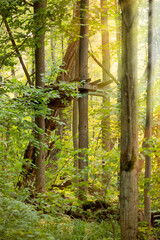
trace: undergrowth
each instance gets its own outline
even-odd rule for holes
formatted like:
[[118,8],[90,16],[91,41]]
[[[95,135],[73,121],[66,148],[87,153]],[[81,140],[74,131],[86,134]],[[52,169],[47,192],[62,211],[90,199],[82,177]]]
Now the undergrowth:
[[119,239],[119,228],[117,223],[115,221],[114,228],[112,223],[108,221],[104,221],[98,222],[94,221],[88,222],[83,220],[77,219],[71,219],[68,215],[60,214],[56,216],[51,216],[51,214],[45,214],[38,212],[30,205],[21,202],[12,198],[5,197],[1,195],[0,198],[0,240],[27,240],[31,239],[40,240],[108,240]]

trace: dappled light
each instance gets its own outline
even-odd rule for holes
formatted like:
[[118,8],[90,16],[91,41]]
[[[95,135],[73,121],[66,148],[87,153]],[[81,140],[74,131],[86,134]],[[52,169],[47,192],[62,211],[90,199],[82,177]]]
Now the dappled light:
[[0,2],[0,99],[0,240],[101,240],[131,240],[160,239],[160,125],[160,106],[159,102],[160,90],[160,2],[156,0],[36,0],[6,0]]

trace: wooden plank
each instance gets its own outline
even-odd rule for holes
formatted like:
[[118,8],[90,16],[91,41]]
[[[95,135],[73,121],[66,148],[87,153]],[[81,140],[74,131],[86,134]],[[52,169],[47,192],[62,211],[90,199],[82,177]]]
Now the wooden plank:
[[104,92],[100,91],[94,91],[90,92],[89,90],[88,95],[96,96],[105,97],[106,94]]
[[100,89],[101,89],[113,82],[111,79],[110,81],[104,82],[99,83],[101,84],[97,84],[97,88]]
[[97,90],[97,85],[93,85],[89,83],[83,83],[85,84],[81,85],[78,86],[78,90],[82,90],[93,91]]
[[101,79],[98,79],[90,83],[94,85],[97,84],[101,83]]

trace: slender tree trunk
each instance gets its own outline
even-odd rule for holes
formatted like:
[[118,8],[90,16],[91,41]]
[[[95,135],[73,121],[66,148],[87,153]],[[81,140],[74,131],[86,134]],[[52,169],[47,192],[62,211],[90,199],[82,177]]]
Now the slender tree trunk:
[[31,73],[32,77],[32,85],[34,85],[35,81],[35,58],[33,54],[32,59],[32,75]]
[[[117,70],[117,77],[118,81],[117,88],[117,102],[120,107],[121,98],[120,95],[121,97],[121,92],[120,88],[121,84],[121,70],[122,66],[120,65],[122,65],[121,56],[121,43],[120,45],[121,39],[121,23],[120,8],[118,2],[118,0],[115,0],[115,12],[116,16],[115,20],[116,24],[116,36],[117,52],[118,65]],[[120,129],[120,108],[118,108],[117,121],[118,129]],[[118,138],[118,146],[120,149],[120,138],[118,135],[117,140]]]
[[121,149],[120,172],[120,216],[121,238],[123,240],[136,240],[138,237],[138,170],[137,172],[138,164],[138,138],[137,115],[137,13],[138,15],[137,6],[137,0],[121,0],[122,18],[122,73],[121,96]]
[[[152,18],[153,5],[153,1],[151,0],[149,0],[149,5],[148,24],[148,70],[147,89],[147,95],[146,112],[146,116],[145,137],[144,147],[149,151],[150,145],[148,142],[148,141],[152,136],[152,27],[153,23],[152,25],[153,16]],[[144,190],[144,207],[145,221],[147,221],[149,226],[151,226],[151,202],[149,193],[150,187],[151,167],[151,158],[148,153],[145,156],[145,178],[147,183]]]
[[78,98],[74,99],[73,100],[73,122],[72,126],[73,140],[73,144],[75,152],[74,155],[74,160],[75,176],[74,181],[76,188],[76,193],[77,197],[79,194],[79,190],[77,186],[77,185],[79,181],[78,176],[77,172],[78,174],[78,153],[76,151],[78,150],[79,146],[78,128],[78,108],[79,110],[78,105]]
[[[92,125],[93,123],[92,130],[92,141],[96,140],[95,139],[95,123],[93,119],[92,119],[93,121]],[[92,110],[91,109],[91,112],[94,108],[93,104],[94,106],[93,101],[93,97],[94,96],[90,95],[90,100],[89,98],[90,102],[91,106],[90,106]]]
[[51,52],[52,65],[54,66],[55,64],[55,43],[53,43],[53,27],[51,27],[51,33],[50,31],[51,35],[50,38]]
[[[101,17],[102,31],[101,35],[102,45],[102,64],[107,71],[110,71],[110,59],[109,40],[108,21],[108,16],[107,1],[105,0],[101,0],[101,12],[102,10]],[[103,116],[102,123],[102,146],[104,150],[109,151],[110,151],[110,140],[111,136],[110,131],[110,117],[108,112],[108,116]],[[103,103],[104,107],[108,110],[110,109],[110,98],[111,97],[107,96],[107,92],[106,95],[104,98],[103,96]],[[103,82],[107,82],[111,79],[110,78],[106,72],[102,68],[102,80]],[[106,91],[108,92],[109,88],[110,90],[110,85],[108,84],[106,88]]]
[[[109,40],[108,21],[108,12],[107,5],[109,3],[105,0],[101,0],[101,25],[102,29],[101,33],[102,51],[102,64],[105,69],[110,72],[110,57]],[[110,84],[108,84],[105,88],[106,92],[106,95],[107,96],[103,97],[103,108],[108,111],[106,111],[104,113],[102,117],[102,123],[101,121],[102,129],[102,147],[105,151],[109,152],[111,148],[111,139],[110,120],[110,112],[109,114],[110,106],[110,98],[108,94],[110,88]],[[103,157],[102,162],[102,169],[103,167],[102,180],[103,182],[106,186],[107,187],[109,183],[109,179],[110,179],[108,175],[105,171],[105,160]],[[102,68],[102,82],[107,82],[111,79],[110,78],[106,72]]]
[[[78,126],[79,120],[79,112],[78,99],[77,97],[73,99],[73,122],[72,126],[73,138],[73,144],[75,152],[77,149],[78,151],[79,145]],[[80,1],[76,1],[74,5],[73,14],[73,20],[76,24],[78,26],[77,29],[77,34],[80,34],[80,20],[79,22],[80,14]],[[77,43],[75,47],[75,56],[74,73],[74,78],[77,79],[80,77],[79,70],[79,41],[77,41]],[[74,165],[76,178],[75,179],[75,183],[77,186],[78,181],[77,177],[78,169],[78,155],[76,152],[74,155]],[[77,194],[79,193],[77,192],[76,192]]]
[[[36,29],[36,34],[35,39],[39,39],[36,42],[35,58],[36,76],[36,87],[39,88],[44,88],[44,83],[42,79],[43,75],[45,72],[45,42],[44,44],[45,36],[44,21],[45,21],[44,17],[42,14],[42,10],[45,11],[47,2],[48,1],[45,0],[41,1],[35,1],[34,6],[34,12],[36,15],[35,19]],[[35,119],[35,122],[37,126],[42,132],[36,131],[35,135],[36,139],[39,143],[38,147],[36,149],[35,159],[36,169],[36,184],[35,182],[37,192],[44,192],[45,190],[45,153],[42,148],[43,146],[44,139],[45,125],[45,120],[41,115],[37,115]],[[39,28],[42,32],[40,35],[39,30]]]
[[[81,96],[79,99],[79,147],[81,150],[80,155],[79,153],[78,167],[80,171],[81,176],[79,190],[79,196],[78,196],[80,200],[85,200],[87,196],[87,188],[85,182],[88,181],[88,175],[85,171],[85,169],[88,165],[88,157],[86,151],[87,148],[88,150],[88,91],[84,89],[80,92]],[[87,21],[88,16],[89,0],[81,0],[80,7],[80,33],[81,39],[80,37],[79,58],[79,62],[80,80],[85,82],[88,78],[88,37],[89,29]]]
[[[117,52],[118,65],[117,72],[118,86],[119,88],[119,84],[121,81],[121,48],[120,44],[121,38],[121,21],[120,12],[120,8],[118,4],[118,0],[115,0],[115,12],[116,16],[115,20],[116,26],[116,36]],[[118,95],[120,95],[119,93]]]
[[[77,98],[73,100],[73,140],[74,150],[77,150],[79,146],[78,139],[78,100]],[[77,158],[77,154],[75,154],[74,159],[74,167],[77,168],[78,166]]]

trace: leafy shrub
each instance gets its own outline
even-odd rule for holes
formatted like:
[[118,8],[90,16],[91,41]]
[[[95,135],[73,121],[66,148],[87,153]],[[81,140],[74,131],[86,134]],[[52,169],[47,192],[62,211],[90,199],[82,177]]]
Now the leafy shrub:
[[0,196],[0,239],[3,240],[17,240],[24,239],[22,240],[35,239],[55,239],[54,237],[50,236],[47,232],[43,231],[43,221],[33,209],[29,206],[19,201],[11,199],[4,197]]
[[1,194],[0,199],[0,240],[27,240],[31,239],[40,240],[104,240],[115,239],[119,240],[119,227],[116,221],[113,228],[113,223],[109,222],[102,221],[101,223],[93,222],[88,222],[77,219],[72,220],[69,216],[63,215],[52,217],[51,215],[43,214],[39,214],[29,205],[23,203],[14,199],[3,197]]

